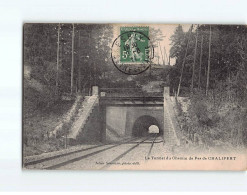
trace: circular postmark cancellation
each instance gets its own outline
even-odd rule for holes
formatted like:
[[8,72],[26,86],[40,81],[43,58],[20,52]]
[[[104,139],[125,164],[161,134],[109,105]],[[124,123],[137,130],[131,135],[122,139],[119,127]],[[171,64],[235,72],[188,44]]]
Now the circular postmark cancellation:
[[112,45],[111,57],[113,63],[118,70],[126,74],[132,75],[136,75],[141,73],[147,70],[151,65],[154,54],[154,48],[149,37],[149,27],[120,27],[120,34],[114,41]]

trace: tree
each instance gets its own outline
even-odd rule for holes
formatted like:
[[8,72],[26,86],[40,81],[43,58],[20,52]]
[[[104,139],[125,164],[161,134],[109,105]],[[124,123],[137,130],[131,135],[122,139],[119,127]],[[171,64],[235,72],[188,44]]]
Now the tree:
[[151,40],[154,47],[157,48],[159,45],[158,46],[159,42],[164,41],[162,40],[166,37],[162,34],[164,33],[160,30],[162,29],[156,28],[154,28],[150,27],[149,32],[150,40]]

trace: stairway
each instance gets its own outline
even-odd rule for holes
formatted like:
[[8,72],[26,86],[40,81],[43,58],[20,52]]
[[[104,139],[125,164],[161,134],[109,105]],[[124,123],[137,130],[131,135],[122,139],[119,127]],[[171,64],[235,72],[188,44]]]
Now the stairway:
[[49,133],[49,137],[56,137],[58,133],[59,134],[62,130],[63,131],[64,127],[65,129],[67,125],[70,124],[70,123],[76,115],[76,112],[81,103],[82,99],[83,99],[82,96],[78,95],[76,98],[76,99],[73,105],[68,112],[63,115],[62,120],[60,120],[60,121],[57,125],[54,130]]
[[96,95],[92,95],[94,96],[85,96],[85,98],[82,104],[81,108],[79,108],[77,116],[75,119],[75,121],[72,125],[72,128],[71,128],[67,137],[67,138],[75,140],[80,133],[82,132],[85,125],[92,112],[94,108],[98,103],[98,96]]
[[168,140],[167,138],[168,145],[180,145],[180,142],[177,135],[179,134],[179,126],[176,119],[175,114],[173,109],[171,100],[169,96],[164,96],[164,128],[164,132],[168,132],[167,133]]

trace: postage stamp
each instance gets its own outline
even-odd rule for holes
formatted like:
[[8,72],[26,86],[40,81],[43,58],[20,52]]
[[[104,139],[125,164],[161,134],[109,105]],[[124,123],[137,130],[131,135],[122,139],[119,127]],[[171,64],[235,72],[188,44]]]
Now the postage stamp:
[[120,27],[120,34],[114,41],[112,45],[112,55],[111,55],[113,63],[117,69],[124,73],[132,75],[140,74],[148,69],[152,61],[154,50],[152,43],[149,37],[149,27]]

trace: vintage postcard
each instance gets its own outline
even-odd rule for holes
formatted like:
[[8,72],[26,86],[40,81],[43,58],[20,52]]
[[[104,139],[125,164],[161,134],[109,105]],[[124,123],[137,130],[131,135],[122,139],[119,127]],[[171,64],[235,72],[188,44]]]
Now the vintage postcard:
[[68,170],[246,170],[247,166],[247,25],[166,24],[96,24],[68,23],[26,23],[23,27],[23,118],[22,143],[23,169]]

